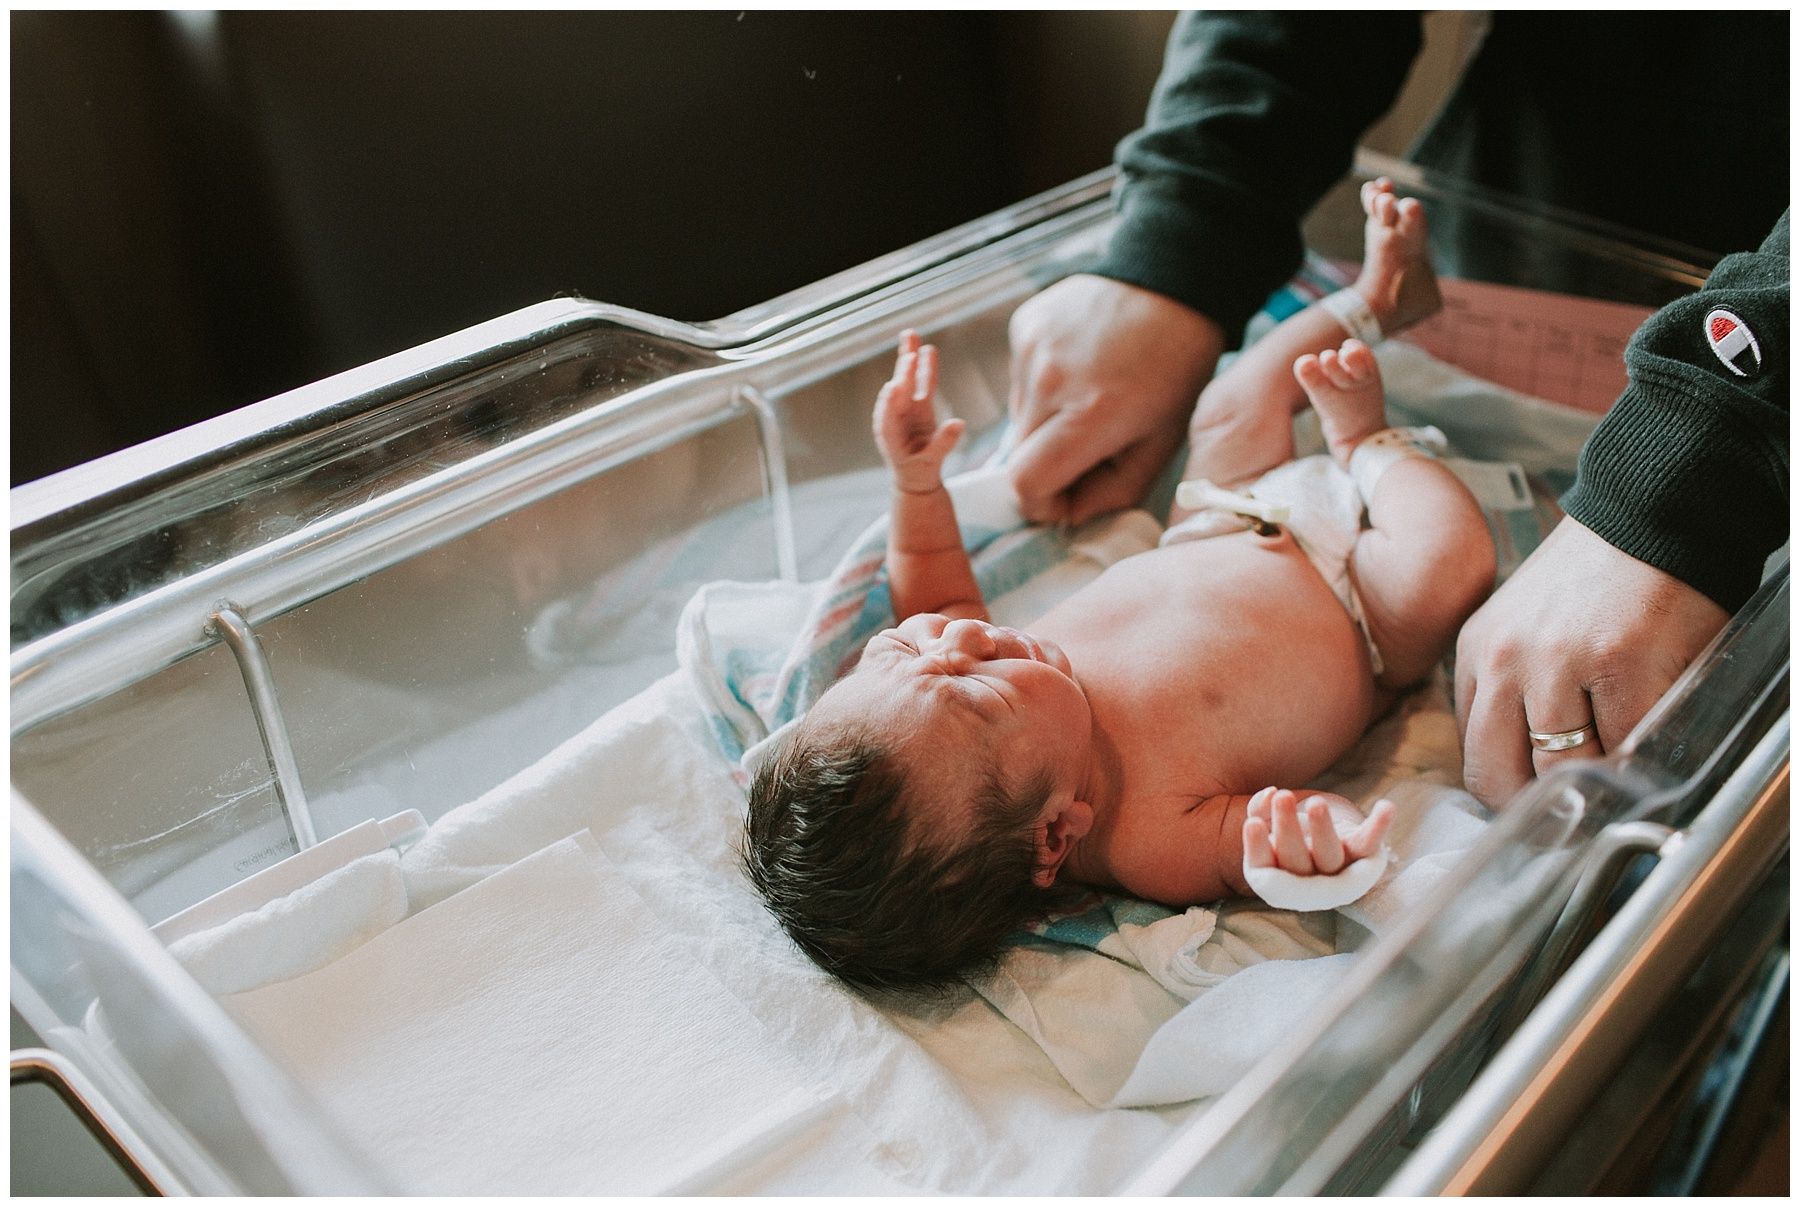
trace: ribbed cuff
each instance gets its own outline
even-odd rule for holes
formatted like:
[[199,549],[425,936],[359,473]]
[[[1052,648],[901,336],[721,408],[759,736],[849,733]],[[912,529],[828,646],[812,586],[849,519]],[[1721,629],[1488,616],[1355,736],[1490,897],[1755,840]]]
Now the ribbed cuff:
[[1241,342],[1244,326],[1271,294],[1302,263],[1299,233],[1291,222],[1271,223],[1229,216],[1238,208],[1227,200],[1217,204],[1178,199],[1143,182],[1126,186],[1120,202],[1120,221],[1104,257],[1092,272],[1161,293],[1212,319],[1224,330],[1228,348]]
[[1785,538],[1787,523],[1785,499],[1767,490],[1768,477],[1745,472],[1747,466],[1762,466],[1772,453],[1738,422],[1696,396],[1678,375],[1644,371],[1625,392],[1582,450],[1576,483],[1561,501],[1568,514],[1622,551],[1687,583],[1733,613],[1757,588],[1765,559]]

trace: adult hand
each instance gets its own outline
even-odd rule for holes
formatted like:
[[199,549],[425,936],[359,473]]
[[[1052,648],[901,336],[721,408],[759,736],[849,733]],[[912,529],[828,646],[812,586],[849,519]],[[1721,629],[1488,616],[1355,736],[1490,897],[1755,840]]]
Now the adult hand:
[[[1568,758],[1596,756],[1615,749],[1728,618],[1727,613],[1709,598],[1662,571],[1624,553],[1567,516],[1511,578],[1464,626],[1456,646],[1456,710],[1463,741],[1464,778],[1468,789],[1490,807],[1502,804],[1530,779]],[[1526,732],[1561,733],[1591,725],[1586,741],[1565,751],[1534,750]]]
[[1224,348],[1223,332],[1212,320],[1160,294],[1108,278],[1078,274],[1056,283],[1020,306],[1011,319],[1012,379],[1010,410],[1023,438],[1012,459],[1011,476],[1025,515],[1034,521],[1079,523],[1095,515],[1136,503],[1181,442],[1195,401]]

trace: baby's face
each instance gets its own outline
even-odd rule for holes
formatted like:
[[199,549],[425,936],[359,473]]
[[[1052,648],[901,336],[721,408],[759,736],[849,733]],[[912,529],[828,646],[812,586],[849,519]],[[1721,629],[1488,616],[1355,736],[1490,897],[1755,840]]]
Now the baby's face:
[[[871,639],[854,671],[829,690],[813,708],[814,718],[827,724],[850,720],[872,730],[878,738],[904,740],[907,761],[930,781],[942,774],[959,786],[979,781],[986,763],[1014,783],[1041,771],[1049,776],[1052,795],[1079,796],[1087,773],[1093,721],[1088,703],[1066,656],[1053,644],[1015,630],[978,621],[928,614],[915,616]],[[965,799],[963,792],[945,792],[943,799]]]

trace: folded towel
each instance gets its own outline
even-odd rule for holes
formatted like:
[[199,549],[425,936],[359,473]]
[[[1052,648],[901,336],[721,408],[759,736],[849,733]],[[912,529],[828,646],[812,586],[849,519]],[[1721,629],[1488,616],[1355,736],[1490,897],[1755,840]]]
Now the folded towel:
[[829,1092],[814,1087],[766,1039],[756,1018],[711,975],[670,950],[663,927],[586,833],[563,840],[387,930],[327,968],[226,1000],[232,1009],[342,1125],[413,1194],[643,1194],[694,1189],[741,1166],[746,1150],[788,1134],[787,1124],[816,1119]]
[[169,951],[212,994],[229,994],[296,977],[329,964],[403,918],[408,911],[408,896],[396,851],[389,849],[364,855],[287,894],[220,924],[170,941]]

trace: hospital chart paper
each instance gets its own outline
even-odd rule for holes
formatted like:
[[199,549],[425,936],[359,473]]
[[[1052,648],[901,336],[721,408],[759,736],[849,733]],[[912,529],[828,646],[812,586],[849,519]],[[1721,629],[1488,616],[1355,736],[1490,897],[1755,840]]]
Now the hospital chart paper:
[[1438,314],[1408,329],[1401,337],[1436,357],[1489,381],[1535,397],[1596,414],[1604,414],[1628,384],[1622,355],[1632,334],[1654,312],[1647,307],[1444,277],[1439,283],[1444,305]]

